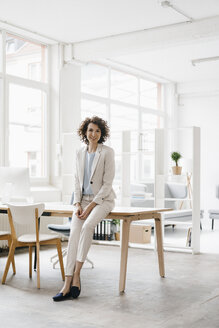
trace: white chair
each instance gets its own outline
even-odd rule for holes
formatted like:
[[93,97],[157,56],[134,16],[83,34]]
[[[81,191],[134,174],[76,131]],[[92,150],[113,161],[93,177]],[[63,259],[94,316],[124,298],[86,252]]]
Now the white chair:
[[[8,242],[9,250],[11,245],[12,239],[11,235],[9,231],[0,231],[0,240],[7,240]],[[16,274],[16,271],[14,258],[13,257],[12,262],[13,273]]]
[[[24,205],[20,205],[8,204],[8,216],[11,229],[12,242],[10,248],[8,258],[2,280],[2,284],[4,284],[7,276],[10,264],[13,260],[15,249],[19,247],[29,246],[29,277],[32,278],[32,247],[36,245],[37,255],[37,287],[40,288],[40,245],[56,245],[59,257],[61,272],[63,281],[65,279],[63,261],[61,246],[61,241],[58,235],[44,234],[39,234],[39,219],[43,212],[45,207],[44,203],[36,203],[38,204]],[[18,237],[17,238],[16,231],[16,224],[21,225],[32,225],[33,230],[35,230],[35,234],[24,234]]]

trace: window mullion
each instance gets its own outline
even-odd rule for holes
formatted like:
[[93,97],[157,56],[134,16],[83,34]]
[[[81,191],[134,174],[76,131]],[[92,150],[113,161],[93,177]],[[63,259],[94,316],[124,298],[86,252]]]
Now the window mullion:
[[47,92],[49,89],[49,87],[47,83],[40,82],[27,79],[11,75],[7,74],[5,75],[7,79],[10,83],[12,83],[35,89],[38,89]]

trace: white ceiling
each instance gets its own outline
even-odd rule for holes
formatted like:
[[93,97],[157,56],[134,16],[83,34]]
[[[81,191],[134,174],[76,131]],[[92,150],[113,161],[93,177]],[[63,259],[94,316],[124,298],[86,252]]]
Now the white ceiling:
[[[160,4],[161,0],[36,0],[0,0],[0,20],[8,22],[64,42],[71,43],[125,33],[183,22],[187,20],[185,17],[170,8],[162,8]],[[116,58],[115,59],[175,81],[188,81],[206,78],[212,79],[217,77],[219,70],[219,61],[210,63],[200,64],[195,67],[191,66],[191,59],[198,58],[215,56],[219,56],[219,41],[215,40],[202,44],[184,45],[141,53],[129,54]],[[180,9],[195,20],[219,15],[219,0],[169,0],[173,5]]]
[[[181,22],[187,20],[183,16],[177,13],[170,8],[162,8],[160,5],[160,0],[36,0],[0,0],[0,19],[15,24],[20,25],[24,27],[63,41],[71,43],[96,38],[134,31]],[[219,15],[219,0],[171,0],[171,2],[190,16],[195,19]]]
[[146,71],[167,79],[171,81],[182,82],[218,79],[219,77],[219,60],[199,63],[194,66],[192,65],[191,60],[219,56],[219,38],[218,40],[202,42],[171,47],[156,50],[122,56],[113,58],[115,60],[121,63],[124,63]]

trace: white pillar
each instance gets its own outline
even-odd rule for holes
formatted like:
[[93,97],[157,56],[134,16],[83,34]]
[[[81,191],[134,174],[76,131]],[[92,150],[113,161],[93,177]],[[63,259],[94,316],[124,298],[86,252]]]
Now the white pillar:
[[81,66],[69,64],[64,66],[61,70],[60,75],[60,97],[61,119],[62,153],[62,193],[63,201],[67,201],[71,197],[71,193],[74,191],[73,189],[75,162],[75,154],[76,150],[80,147],[79,137],[77,137],[77,130],[79,126],[81,119],[81,108],[80,104],[81,94]]
[[131,145],[130,147],[131,139],[131,132],[129,131],[123,131],[122,134],[122,175],[121,194],[121,205],[124,206],[130,206],[131,201],[130,196],[130,156]]
[[164,149],[165,149],[164,145],[165,137],[164,133],[164,129],[155,129],[155,179],[154,184],[155,188],[154,192],[155,198],[155,207],[158,208],[158,207],[163,208],[164,206],[164,196],[165,198],[164,191]]
[[192,242],[193,254],[197,254],[200,253],[200,128],[198,127],[193,127],[193,196],[192,217]]
[[60,54],[62,47],[58,45],[54,45],[49,47],[48,55],[50,60],[50,71],[49,69],[50,74],[49,78],[51,82],[49,101],[49,106],[48,123],[50,127],[50,135],[48,149],[50,161],[49,165],[50,179],[50,183],[58,188],[61,188],[61,154],[57,152],[58,148],[57,144],[60,145],[60,80]]

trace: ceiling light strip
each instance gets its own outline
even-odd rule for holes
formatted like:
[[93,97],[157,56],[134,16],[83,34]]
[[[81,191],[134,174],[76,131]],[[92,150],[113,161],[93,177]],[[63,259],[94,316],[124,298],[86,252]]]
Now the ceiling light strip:
[[192,65],[195,66],[197,64],[205,62],[215,61],[219,60],[219,56],[216,56],[212,57],[200,58],[191,60]]
[[171,4],[170,1],[161,1],[161,6],[164,8],[171,8],[176,12],[182,15],[187,18],[188,18],[189,22],[192,22],[193,20],[194,19],[190,17],[180,9],[176,7],[177,6]]

